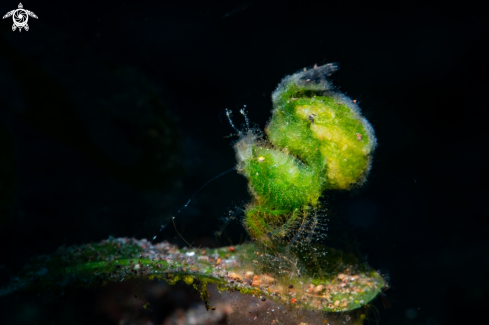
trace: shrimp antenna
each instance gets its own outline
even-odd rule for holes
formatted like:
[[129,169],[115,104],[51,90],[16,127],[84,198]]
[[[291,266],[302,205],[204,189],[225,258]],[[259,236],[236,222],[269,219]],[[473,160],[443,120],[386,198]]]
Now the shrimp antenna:
[[231,126],[237,133],[239,136],[241,133],[236,127],[233,122],[231,118],[232,112],[231,110],[226,109],[225,112]]
[[[208,181],[197,190],[189,199],[184,206],[179,209],[176,214],[172,217],[172,221],[174,225],[176,231],[179,236],[190,246],[191,246],[183,237],[178,231],[177,229],[174,221],[176,217],[182,210],[186,208],[194,197],[203,189],[209,184],[218,178],[232,171],[236,170],[236,166],[232,168],[227,170],[214,177]],[[161,226],[159,231],[158,234],[153,237],[153,240],[155,240],[161,232],[166,226],[168,224],[165,224]]]
[[245,112],[246,105],[242,105],[244,106],[240,111],[240,113],[244,116],[246,124],[247,130],[249,130],[250,129],[249,120],[247,116],[246,111]]

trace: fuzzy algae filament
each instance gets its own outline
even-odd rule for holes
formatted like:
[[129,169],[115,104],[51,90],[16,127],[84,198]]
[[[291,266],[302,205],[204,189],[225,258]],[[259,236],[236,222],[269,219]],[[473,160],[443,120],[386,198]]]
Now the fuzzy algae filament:
[[320,202],[321,195],[327,189],[349,189],[364,182],[371,166],[371,157],[376,145],[374,131],[366,119],[360,114],[360,110],[356,103],[344,95],[335,91],[327,78],[337,68],[332,64],[301,71],[283,79],[272,95],[273,105],[273,115],[265,130],[267,137],[263,137],[259,131],[251,129],[241,135],[241,139],[234,145],[238,162],[237,170],[249,180],[249,188],[254,200],[246,208],[245,225],[252,238],[265,243],[283,240],[291,236],[291,229],[300,228],[303,219],[310,219]]

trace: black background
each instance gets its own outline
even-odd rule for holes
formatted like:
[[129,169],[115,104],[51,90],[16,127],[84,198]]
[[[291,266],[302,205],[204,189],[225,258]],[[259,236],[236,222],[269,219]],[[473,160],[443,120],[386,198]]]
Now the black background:
[[[386,292],[393,306],[385,310],[378,301],[382,324],[473,324],[482,317],[489,300],[487,275],[489,271],[488,145],[487,112],[488,38],[489,25],[481,4],[466,2],[456,4],[403,1],[386,4],[372,2],[288,1],[212,1],[23,1],[24,8],[35,12],[40,19],[29,18],[30,31],[12,32],[10,18],[0,22],[0,165],[1,169],[0,270],[4,282],[32,256],[53,252],[58,246],[79,244],[115,236],[152,238],[167,221],[204,182],[235,165],[230,126],[223,117],[224,108],[234,109],[235,123],[241,123],[237,110],[246,104],[251,121],[263,128],[270,116],[270,94],[284,76],[317,63],[338,62],[342,68],[331,78],[341,91],[358,100],[365,116],[373,124],[379,143],[367,185],[356,191],[330,195],[331,216],[330,237],[367,258],[369,264],[390,277],[391,288]],[[177,218],[177,226],[186,239],[196,245],[215,247],[245,240],[239,221],[230,223],[221,237],[215,236],[228,212],[248,201],[245,179],[233,173],[223,176],[203,190]],[[1,298],[0,323],[39,324],[62,323],[60,317],[39,312],[35,318],[21,318],[26,308],[45,309],[41,298]],[[68,301],[56,306],[82,324],[87,323],[91,302],[75,307]],[[159,238],[183,245],[172,226],[165,228]],[[1,1],[1,15],[17,7],[16,2]]]

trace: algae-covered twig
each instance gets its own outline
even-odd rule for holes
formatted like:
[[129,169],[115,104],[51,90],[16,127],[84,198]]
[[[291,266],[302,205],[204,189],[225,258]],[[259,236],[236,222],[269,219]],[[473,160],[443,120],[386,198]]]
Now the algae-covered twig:
[[23,272],[7,287],[0,290],[0,296],[18,292],[33,292],[47,298],[62,296],[80,288],[95,288],[111,282],[119,282],[135,279],[160,279],[174,285],[179,280],[195,287],[204,297],[207,284],[216,284],[221,291],[235,291],[264,299],[270,299],[282,304],[309,309],[327,311],[349,311],[365,305],[379,293],[384,284],[382,277],[376,273],[368,270],[360,270],[347,265],[337,267],[337,272],[326,279],[313,278],[306,275],[299,277],[289,274],[286,257],[282,262],[274,261],[279,268],[275,271],[264,271],[261,263],[266,263],[263,259],[280,259],[280,256],[267,256],[254,245],[250,244],[212,249],[180,249],[166,242],[152,245],[149,241],[124,238],[113,238],[97,243],[60,248],[53,255],[34,258],[26,265]]

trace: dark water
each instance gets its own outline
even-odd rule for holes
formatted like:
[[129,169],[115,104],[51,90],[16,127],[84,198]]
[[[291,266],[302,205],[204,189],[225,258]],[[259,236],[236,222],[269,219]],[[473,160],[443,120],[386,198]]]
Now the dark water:
[[[3,284],[32,256],[51,253],[58,247],[96,241],[112,236],[151,238],[203,183],[235,164],[230,128],[223,114],[225,107],[236,111],[246,104],[251,121],[263,128],[270,117],[270,95],[283,76],[317,63],[338,62],[342,67],[333,77],[334,84],[357,101],[376,132],[379,144],[367,184],[357,191],[330,195],[330,242],[367,258],[369,264],[390,277],[391,288],[385,293],[392,307],[385,309],[380,299],[373,303],[380,311],[380,324],[474,324],[489,301],[487,274],[489,270],[488,140],[486,120],[489,63],[486,46],[489,28],[483,9],[468,2],[455,5],[420,2],[397,2],[384,5],[367,2],[259,1],[214,1],[26,1],[22,4],[40,18],[29,18],[30,31],[11,32],[12,18],[0,21],[0,280]],[[38,296],[13,296],[0,298],[0,324],[117,324],[124,312],[109,304],[120,290],[131,296],[134,289],[110,288],[104,291],[81,292],[70,300],[47,304]],[[180,233],[196,246],[214,247],[245,242],[246,234],[238,221],[231,222],[220,237],[215,236],[229,212],[249,201],[245,179],[233,173],[223,176],[199,194],[177,220]],[[178,309],[199,301],[180,288],[169,295],[185,297],[167,300],[158,310],[144,316],[156,324]],[[172,227],[166,228],[158,238],[184,245]],[[1,1],[1,15],[17,7],[16,2]],[[138,313],[128,307],[126,313]]]

